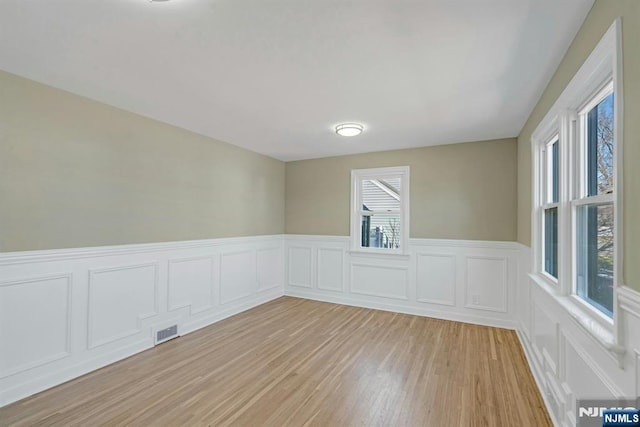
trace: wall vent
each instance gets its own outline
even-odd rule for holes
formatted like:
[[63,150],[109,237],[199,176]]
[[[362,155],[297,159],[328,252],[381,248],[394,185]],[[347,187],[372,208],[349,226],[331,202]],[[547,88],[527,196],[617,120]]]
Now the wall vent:
[[178,328],[177,324],[161,330],[157,330],[155,336],[155,345],[162,343],[178,336]]

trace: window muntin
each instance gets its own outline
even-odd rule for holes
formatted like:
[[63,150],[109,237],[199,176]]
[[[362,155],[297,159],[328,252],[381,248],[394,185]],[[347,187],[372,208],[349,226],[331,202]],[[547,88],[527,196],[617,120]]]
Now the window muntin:
[[369,252],[377,252],[381,251],[405,253],[408,242],[408,175],[409,171],[408,167],[398,167],[396,168],[386,168],[359,170],[352,171],[352,249]]

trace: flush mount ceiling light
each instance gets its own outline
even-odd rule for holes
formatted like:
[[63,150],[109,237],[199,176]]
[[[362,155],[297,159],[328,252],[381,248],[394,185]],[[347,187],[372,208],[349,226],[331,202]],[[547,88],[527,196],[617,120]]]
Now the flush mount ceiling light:
[[338,135],[345,136],[356,136],[360,134],[363,130],[363,125],[356,123],[344,123],[336,126],[335,130]]

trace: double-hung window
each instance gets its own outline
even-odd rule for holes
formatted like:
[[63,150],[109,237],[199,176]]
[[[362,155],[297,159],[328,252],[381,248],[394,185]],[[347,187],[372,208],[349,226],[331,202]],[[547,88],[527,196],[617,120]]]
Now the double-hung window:
[[409,236],[409,166],[405,167],[396,167],[352,170],[351,233],[351,242],[352,250],[364,252],[382,252],[406,254]]
[[587,103],[579,113],[578,123],[579,129],[576,147],[576,156],[575,197],[570,201],[573,208],[575,251],[575,291],[580,298],[611,318],[613,314],[613,298],[615,246],[615,172],[614,160],[615,156],[614,99],[613,82],[611,81]]
[[619,63],[619,24],[617,20],[612,26],[574,77],[532,135],[532,146],[534,178],[532,223],[533,227],[533,278],[563,302],[564,306],[578,319],[590,319],[583,322],[588,329],[593,322],[613,335],[616,315],[615,301],[616,287],[621,285],[621,193],[620,189],[622,136],[621,103],[622,85]]

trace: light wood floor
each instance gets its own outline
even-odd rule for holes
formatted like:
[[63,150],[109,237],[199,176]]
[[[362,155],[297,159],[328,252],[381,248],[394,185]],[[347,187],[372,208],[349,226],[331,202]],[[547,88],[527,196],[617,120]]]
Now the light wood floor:
[[291,298],[283,297],[54,388],[0,409],[0,425],[30,425],[93,426],[99,425],[174,426],[206,425],[293,426],[315,425],[322,426],[545,426],[551,424],[514,331]]

